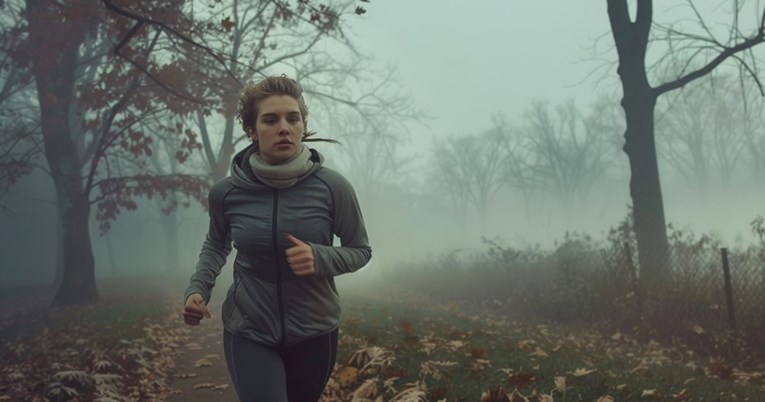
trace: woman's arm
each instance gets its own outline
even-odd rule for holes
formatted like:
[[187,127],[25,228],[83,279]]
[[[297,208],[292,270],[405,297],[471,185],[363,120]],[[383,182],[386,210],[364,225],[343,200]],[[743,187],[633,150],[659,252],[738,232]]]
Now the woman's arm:
[[364,221],[355,192],[350,182],[338,173],[332,171],[333,175],[324,176],[332,191],[333,199],[333,232],[340,238],[341,246],[337,247],[313,243],[309,243],[313,250],[316,275],[335,276],[356,271],[368,263],[371,258],[371,248],[369,243]]
[[205,303],[209,302],[210,295],[216,279],[225,263],[228,255],[231,251],[231,234],[223,212],[223,200],[231,188],[228,178],[215,182],[208,195],[210,224],[208,232],[202,246],[195,272],[190,279],[190,284],[184,295],[184,301],[193,293],[199,293],[203,296]]

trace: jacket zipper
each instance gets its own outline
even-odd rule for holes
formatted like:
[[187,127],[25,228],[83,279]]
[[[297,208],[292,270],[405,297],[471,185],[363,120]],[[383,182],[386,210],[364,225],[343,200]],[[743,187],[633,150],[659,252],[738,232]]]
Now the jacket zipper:
[[281,335],[280,338],[280,345],[284,346],[286,339],[286,333],[285,316],[283,303],[282,286],[280,264],[280,257],[278,247],[277,223],[278,197],[278,190],[274,189],[274,196],[272,220],[272,238],[274,250],[275,264],[277,283],[277,293],[280,322]]

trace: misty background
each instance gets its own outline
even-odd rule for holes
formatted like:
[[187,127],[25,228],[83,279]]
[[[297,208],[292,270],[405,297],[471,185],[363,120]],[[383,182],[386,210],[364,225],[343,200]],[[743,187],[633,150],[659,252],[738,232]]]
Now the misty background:
[[[355,185],[373,248],[373,261],[357,275],[377,275],[388,266],[462,249],[482,249],[484,237],[515,247],[552,247],[569,231],[583,232],[600,239],[627,215],[629,208],[629,165],[622,150],[624,128],[615,53],[604,2],[527,2],[483,1],[467,6],[460,2],[373,0],[363,14],[346,17],[345,42],[328,38],[317,43],[314,54],[351,72],[327,80],[316,74],[302,78],[298,67],[309,64],[308,57],[270,67],[267,74],[288,74],[303,83],[310,112],[309,125],[322,137],[339,139],[343,144],[310,143],[326,156],[326,165],[341,171]],[[724,69],[660,100],[657,109],[657,144],[667,220],[677,226],[717,236],[730,247],[753,241],[750,222],[763,213],[765,132],[760,96],[753,84],[738,85],[736,68]],[[196,202],[165,216],[154,200],[138,199],[136,210],[123,210],[106,232],[91,218],[96,277],[143,272],[192,272],[207,228],[207,212]],[[11,286],[53,283],[57,256],[56,198],[51,178],[39,168],[5,190],[0,199],[0,285]],[[364,115],[318,95],[332,86],[351,99],[373,93],[382,101],[374,124]],[[694,15],[683,1],[657,3],[654,11],[657,22],[690,20]],[[700,5],[715,22],[709,25],[723,30],[730,11],[711,0]],[[225,123],[213,114],[208,121],[212,142],[220,141]],[[193,171],[204,164],[195,152],[181,168]],[[177,245],[168,243],[168,218],[177,229]],[[483,190],[472,177],[486,178]],[[656,47],[654,59],[665,50]],[[237,152],[248,144],[238,141]]]

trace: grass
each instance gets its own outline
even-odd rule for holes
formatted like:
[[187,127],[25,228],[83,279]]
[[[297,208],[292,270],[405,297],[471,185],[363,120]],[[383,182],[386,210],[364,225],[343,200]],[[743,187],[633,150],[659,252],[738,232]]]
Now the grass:
[[[347,400],[369,380],[377,383],[372,400],[381,395],[388,402],[403,390],[419,382],[429,401],[477,401],[484,394],[499,387],[528,396],[530,401],[541,401],[541,395],[550,395],[557,401],[593,401],[610,396],[616,401],[664,400],[669,401],[760,401],[765,393],[765,373],[744,373],[719,362],[710,362],[685,349],[638,341],[621,334],[591,329],[504,321],[486,314],[469,316],[455,303],[444,304],[388,284],[378,284],[374,287],[343,290],[343,316],[337,368],[333,376],[347,392],[331,401]],[[151,354],[132,355],[127,350],[141,350],[142,346],[159,350],[171,348],[177,337],[168,331],[156,342],[146,340],[146,328],[154,325],[167,326],[168,318],[180,309],[180,288],[175,285],[152,286],[162,282],[148,278],[141,278],[134,283],[123,280],[100,284],[101,301],[91,306],[39,310],[44,314],[22,331],[12,326],[2,333],[0,383],[0,395],[44,394],[50,391],[51,378],[57,370],[83,370],[95,374],[99,356],[111,356],[115,364],[105,371],[123,375],[126,389],[138,392],[145,389],[146,378],[160,378],[170,367],[149,365]],[[379,370],[341,381],[339,376],[357,351],[373,346],[383,348],[396,358],[391,364],[381,364]],[[24,381],[9,380],[11,373],[22,373]],[[139,364],[128,361],[131,355],[147,362]],[[13,338],[4,336],[12,330],[17,332]],[[138,372],[147,372],[146,376],[137,378]],[[485,402],[505,401],[494,398]]]
[[[567,328],[493,321],[491,317],[467,317],[452,306],[435,306],[418,295],[402,292],[385,294],[355,293],[344,296],[344,320],[340,334],[395,352],[395,363],[389,372],[403,377],[395,382],[400,386],[422,380],[427,384],[429,400],[474,401],[487,391],[500,386],[509,391],[516,389],[523,395],[551,395],[558,401],[592,401],[608,396],[618,400],[734,401],[758,401],[763,399],[765,373],[742,373],[718,363],[700,360],[691,352],[679,349],[662,347],[657,343],[641,344],[620,334],[606,334],[593,330],[572,330]],[[340,363],[346,363],[358,344],[349,342],[340,346]],[[449,361],[457,364],[437,366],[442,373],[433,375],[423,368],[423,362]]]
[[11,322],[1,331],[0,356],[3,362],[0,372],[0,400],[26,400],[33,395],[57,399],[61,397],[88,400],[98,397],[108,397],[112,400],[133,400],[137,397],[151,399],[167,391],[161,380],[171,367],[171,345],[178,336],[167,323],[173,312],[180,310],[180,297],[176,305],[169,300],[175,292],[171,286],[154,278],[120,279],[99,283],[100,299],[95,304],[52,308],[46,303],[27,306],[26,311],[22,305]]
[[[155,286],[141,286],[136,278],[124,279],[99,282],[100,297],[98,303],[63,307],[51,307],[47,301],[52,299],[53,288],[45,288],[33,289],[38,292],[47,292],[52,294],[39,297],[47,303],[30,306],[28,310],[21,309],[13,324],[0,331],[0,340],[17,342],[32,338],[42,330],[57,331],[70,334],[77,333],[88,334],[88,339],[95,342],[112,343],[120,339],[134,339],[143,336],[143,323],[155,321],[170,311],[163,297],[167,288]],[[9,298],[3,297],[0,302],[8,302]],[[150,279],[146,283],[153,283]],[[71,339],[68,335],[65,339]]]

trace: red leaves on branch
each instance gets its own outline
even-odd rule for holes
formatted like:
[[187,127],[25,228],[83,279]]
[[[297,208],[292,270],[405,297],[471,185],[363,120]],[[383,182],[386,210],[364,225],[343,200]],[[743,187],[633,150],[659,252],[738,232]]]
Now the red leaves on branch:
[[157,198],[162,201],[162,213],[170,213],[180,206],[188,207],[192,199],[203,205],[207,205],[207,193],[209,189],[209,183],[207,177],[181,174],[163,176],[141,175],[112,178],[101,181],[98,185],[101,195],[97,203],[96,218],[100,223],[101,230],[105,232],[109,230],[112,221],[116,219],[123,209],[134,210],[138,207],[135,199],[141,197],[151,199]]
[[221,24],[223,28],[226,32],[231,32],[231,31],[235,25],[236,24],[232,21],[231,21],[230,17],[226,17],[225,19],[221,21]]
[[120,146],[125,150],[131,153],[134,157],[151,156],[152,152],[151,147],[153,140],[151,137],[145,135],[141,132],[137,131],[131,131],[127,137],[120,142]]
[[19,160],[9,160],[5,159],[0,161],[0,178],[7,180],[10,184],[14,184],[22,177],[32,172],[33,168],[30,164],[25,161]]
[[178,149],[176,153],[176,158],[180,163],[184,163],[193,152],[195,150],[201,150],[202,146],[197,140],[196,134],[191,129],[187,129],[184,131],[185,137],[181,141]]

